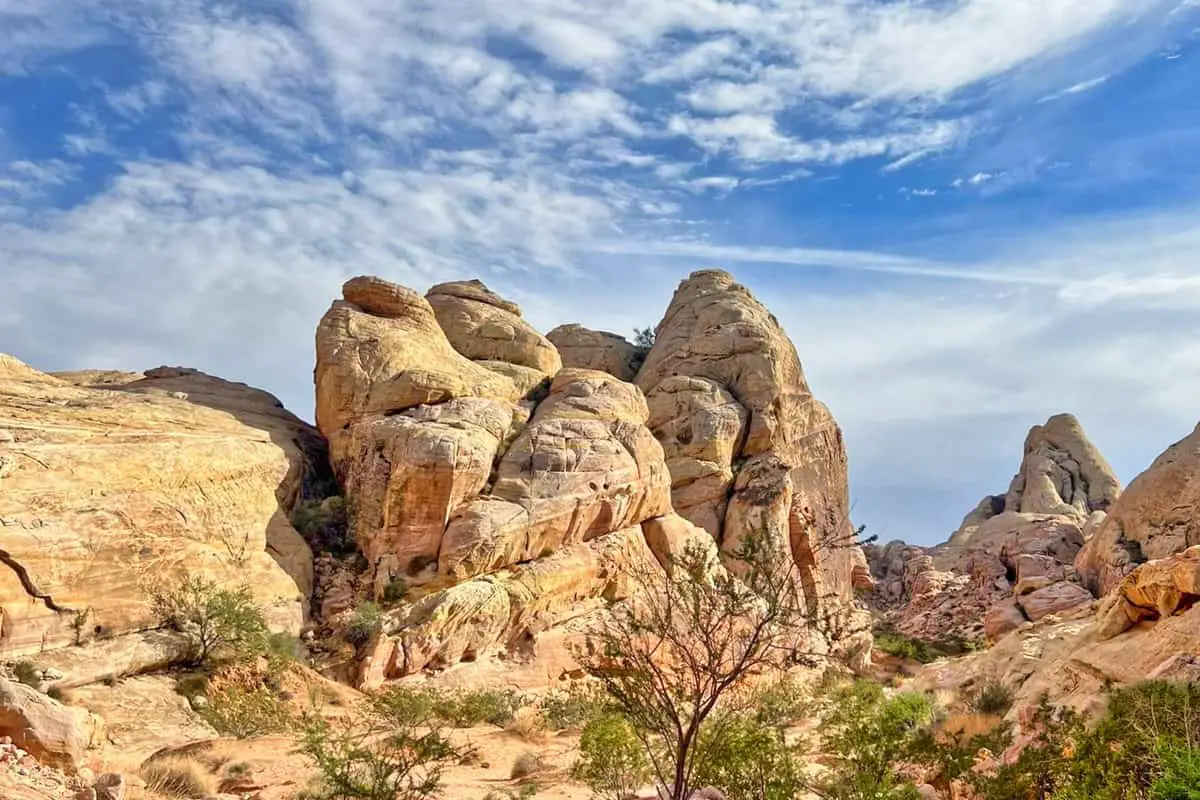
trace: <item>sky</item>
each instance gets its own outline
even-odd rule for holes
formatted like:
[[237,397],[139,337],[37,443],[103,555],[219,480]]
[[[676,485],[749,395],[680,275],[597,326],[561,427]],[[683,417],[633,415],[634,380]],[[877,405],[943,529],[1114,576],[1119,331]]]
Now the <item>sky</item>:
[[421,290],[438,281],[478,277],[514,301],[540,330],[571,321],[623,333],[658,321],[677,283],[695,268],[728,268],[770,306],[796,343],[813,389],[841,421],[848,442],[855,521],[880,538],[939,543],[984,494],[1003,492],[1019,463],[1026,430],[1057,412],[1074,412],[1126,482],[1200,420],[1200,0],[214,0],[0,0],[0,348],[43,370],[185,365],[268,389],[303,416],[312,416],[313,329],[346,277],[372,273]]

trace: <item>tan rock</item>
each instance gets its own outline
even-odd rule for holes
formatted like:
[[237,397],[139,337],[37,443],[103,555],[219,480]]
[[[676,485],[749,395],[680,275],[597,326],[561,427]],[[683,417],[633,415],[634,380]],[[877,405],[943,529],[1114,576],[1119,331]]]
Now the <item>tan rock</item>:
[[356,540],[371,564],[376,566],[387,556],[395,574],[388,577],[413,576],[435,567],[443,536],[452,514],[462,505],[476,498],[488,483],[501,443],[505,441],[517,410],[512,404],[477,398],[463,398],[432,406],[419,406],[399,414],[363,418],[350,426],[344,450],[343,485],[352,507],[350,516]]
[[1094,510],[1107,511],[1120,497],[1120,485],[1108,463],[1090,441],[1076,418],[1068,414],[1061,414],[1050,418],[1044,426],[1034,426],[1026,440],[1024,461],[1006,497],[1005,510],[1030,514],[1055,514],[1079,517],[1081,524]]
[[1007,598],[990,607],[984,617],[983,623],[984,631],[988,639],[992,641],[997,641],[1026,623],[1028,619],[1014,598]]
[[1076,567],[1085,585],[1098,595],[1104,595],[1116,588],[1127,574],[1145,561],[1166,558],[1200,543],[1200,426],[1189,436],[1173,445],[1155,460],[1153,464],[1130,484],[1078,556]]
[[1061,581],[1020,596],[1017,601],[1028,618],[1035,622],[1051,614],[1059,614],[1091,605],[1094,599],[1090,592],[1078,584],[1067,581]]
[[722,387],[709,379],[676,376],[660,382],[647,395],[650,428],[662,445],[672,477],[672,499],[678,513],[707,530],[713,537],[720,537],[727,507],[729,491],[734,479],[733,461],[739,455],[748,419],[748,412]]
[[1068,579],[1068,565],[1048,555],[1023,553],[1016,556],[1011,562],[1015,570],[1017,579],[1014,589],[1016,595],[1021,596],[1053,584]]
[[1190,548],[1180,554],[1141,565],[1125,578],[1113,593],[1106,598],[1098,614],[1097,637],[1101,640],[1110,639],[1123,633],[1140,622],[1170,617],[1200,601],[1200,546]]
[[266,393],[180,368],[153,369],[142,378],[100,389],[86,388],[18,367],[10,361],[0,382],[0,430],[9,431],[12,441],[0,444],[0,597],[0,656],[11,657],[69,645],[76,639],[71,622],[86,614],[80,626],[83,639],[153,627],[148,593],[154,584],[188,573],[229,584],[249,583],[274,624],[298,632],[312,586],[311,554],[288,520],[311,466],[326,461],[319,436]]
[[32,688],[0,678],[0,736],[9,737],[16,746],[29,753],[42,762],[73,773],[81,767],[83,758],[92,736],[90,715],[83,709],[64,706]]
[[416,292],[375,279],[357,278],[347,282],[342,291],[367,303],[377,314],[348,300],[336,301],[322,319],[316,335],[317,361],[315,374],[317,426],[333,444],[335,460],[340,460],[338,436],[349,423],[364,415],[396,412],[424,404],[438,403],[461,397],[483,397],[514,400],[519,396],[512,381],[460,355],[445,336],[428,302]]
[[668,569],[692,549],[705,553],[715,562],[715,557],[719,555],[717,545],[708,532],[675,513],[647,520],[642,523],[642,531],[646,542],[662,569]]
[[648,415],[644,398],[636,388],[603,373],[564,369],[553,381],[550,394],[501,459],[490,495],[469,503],[457,513],[444,534],[438,560],[438,573],[455,582],[548,554],[568,544],[630,527],[670,511],[669,476],[662,459],[662,448],[644,425]]
[[516,388],[518,395],[522,398],[528,398],[536,395],[548,387],[551,376],[535,369],[501,361],[478,361],[480,365],[511,380]]
[[634,382],[643,355],[636,346],[617,334],[591,330],[577,324],[559,326],[548,333],[547,338],[559,351],[564,367],[584,369],[607,372],[626,382]]
[[521,318],[519,308],[494,294],[478,280],[443,284],[433,287],[427,295],[438,322],[455,349],[468,358],[487,361],[501,361],[534,369],[551,377],[562,368],[562,361],[555,346]]

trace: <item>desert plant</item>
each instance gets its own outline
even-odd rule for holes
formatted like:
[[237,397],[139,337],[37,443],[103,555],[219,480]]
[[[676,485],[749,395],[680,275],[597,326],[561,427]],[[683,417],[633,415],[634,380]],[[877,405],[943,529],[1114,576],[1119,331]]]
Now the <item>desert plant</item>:
[[510,776],[513,780],[520,780],[530,777],[547,769],[547,763],[538,753],[531,751],[526,751],[521,754],[515,760],[511,769]]
[[84,635],[87,628],[88,619],[91,616],[92,608],[87,608],[80,611],[74,611],[69,624],[72,630],[73,638],[73,644],[78,647],[84,645]]
[[795,748],[788,746],[783,729],[763,721],[755,714],[742,712],[714,718],[705,728],[698,742],[696,785],[717,788],[730,800],[794,800],[805,786]]
[[160,625],[176,630],[188,637],[191,647],[190,665],[206,666],[223,659],[236,659],[263,652],[270,633],[262,612],[255,603],[250,587],[224,588],[199,576],[187,575],[176,582],[157,587],[151,594],[153,608]]
[[20,661],[13,665],[12,670],[14,677],[20,683],[35,688],[41,687],[41,677],[36,667],[32,662],[26,661]]
[[908,758],[923,732],[933,720],[933,703],[924,695],[908,691],[888,698],[880,686],[864,681],[857,681],[829,697],[829,710],[821,722],[822,739],[821,748],[829,760],[829,774],[810,782],[808,790],[827,800],[910,800],[918,797],[914,784],[899,775],[896,767]]
[[392,605],[403,602],[408,597],[409,589],[407,582],[402,579],[397,578],[388,582],[384,588],[382,595],[382,600],[386,603]]
[[343,639],[348,643],[357,648],[361,648],[368,644],[381,625],[383,617],[382,611],[376,603],[368,601],[358,605],[343,630]]
[[322,499],[304,500],[297,504],[292,513],[291,518],[292,525],[305,539],[316,553],[328,552],[335,556],[343,557],[356,552],[352,538],[349,534],[349,521],[346,502],[343,497],[334,496]]
[[583,730],[580,742],[581,758],[572,769],[572,777],[588,786],[599,800],[625,800],[636,795],[638,789],[650,779],[651,771],[641,742],[626,719],[618,713],[609,713],[591,720]]
[[464,691],[440,690],[428,687],[395,686],[390,688],[379,696],[378,701],[388,707],[393,714],[403,718],[425,718],[457,728],[467,728],[487,724],[505,728],[525,703],[513,691],[496,689]]
[[540,709],[532,706],[526,706],[517,710],[513,717],[504,727],[506,731],[530,742],[544,741],[547,737],[548,724]]
[[543,718],[551,729],[560,731],[567,730],[581,730],[592,720],[602,715],[608,710],[609,702],[604,693],[589,685],[583,684],[573,684],[568,689],[550,694],[542,698],[539,705]]
[[293,727],[295,722],[283,701],[266,686],[245,688],[236,684],[229,684],[207,694],[207,702],[199,712],[201,717],[220,732],[239,738],[247,738],[285,731]]
[[193,758],[183,755],[168,755],[151,759],[143,764],[139,771],[140,777],[146,781],[146,788],[155,794],[194,800],[201,800],[215,794],[217,790],[217,779],[205,766]]
[[970,709],[978,714],[1003,716],[1011,709],[1014,699],[1014,694],[1011,688],[998,679],[988,679],[969,696],[967,704]]
[[694,541],[663,568],[637,569],[634,579],[646,590],[637,603],[620,606],[591,633],[591,649],[580,649],[576,658],[596,677],[632,724],[668,800],[683,800],[691,795],[696,768],[696,743],[706,721],[722,703],[744,688],[751,675],[783,668],[806,655],[799,645],[801,629],[814,620],[807,612],[803,581],[791,560],[776,557],[791,545],[775,541],[766,532],[749,535],[731,555],[733,570],[722,569],[714,550]]
[[647,351],[651,349],[655,343],[656,339],[656,333],[655,329],[650,327],[640,328],[634,327],[634,344],[637,348]]

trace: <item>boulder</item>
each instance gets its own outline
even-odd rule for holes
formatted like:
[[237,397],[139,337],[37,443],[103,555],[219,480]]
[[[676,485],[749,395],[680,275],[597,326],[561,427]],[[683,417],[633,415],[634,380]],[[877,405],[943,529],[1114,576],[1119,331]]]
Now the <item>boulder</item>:
[[432,288],[427,295],[438,322],[450,342],[459,353],[473,360],[504,362],[533,369],[551,377],[562,368],[562,360],[554,345],[520,317],[519,307],[500,298],[478,280],[441,284]]
[[1059,614],[1092,605],[1094,599],[1091,593],[1077,583],[1066,581],[1060,581],[1018,597],[1017,601],[1027,617],[1034,622],[1052,614]]
[[1021,608],[1013,598],[1007,598],[990,607],[984,616],[983,625],[985,634],[990,641],[997,641],[1025,624],[1028,620]]
[[1045,425],[1033,427],[1026,440],[1024,460],[1006,496],[1005,510],[1030,514],[1053,514],[1076,517],[1083,523],[1093,511],[1107,511],[1120,497],[1120,485],[1108,463],[1087,437],[1078,420],[1070,414],[1061,414],[1050,418]]
[[1200,545],[1177,555],[1143,564],[1123,579],[1115,591],[1105,599],[1098,614],[1097,639],[1104,640],[1114,638],[1142,621],[1164,619],[1190,608],[1200,600]]
[[644,354],[636,346],[617,334],[592,330],[577,324],[559,326],[548,333],[547,338],[559,351],[564,367],[607,372],[626,382],[633,382]]
[[[317,358],[315,374],[317,427],[331,442],[337,464],[343,459],[339,446],[342,432],[354,420],[365,415],[390,413],[464,397],[482,397],[514,401],[519,395],[511,380],[471,361],[456,351],[444,334],[429,302],[417,293],[372,277],[351,278],[343,287],[343,299],[335,302],[320,322],[316,337]],[[361,307],[351,297],[367,304]]]
[[222,584],[249,584],[274,626],[298,632],[305,615],[313,582],[311,552],[289,522],[292,509],[301,498],[319,491],[327,456],[320,436],[264,392],[182,368],[160,368],[141,374],[109,374],[92,385],[93,372],[47,376],[8,358],[0,383],[0,430],[8,434],[0,450],[0,657],[11,658],[156,625],[149,598],[154,586],[191,573]]
[[1190,435],[1173,445],[1155,460],[1151,466],[1131,483],[1100,524],[1079,555],[1075,565],[1084,584],[1098,596],[1112,592],[1140,563],[1172,556],[1200,543],[1200,425]]
[[65,706],[32,688],[0,677],[0,736],[8,737],[13,744],[32,755],[41,762],[72,773],[80,767],[86,750],[93,739],[96,723],[88,712],[82,709]]

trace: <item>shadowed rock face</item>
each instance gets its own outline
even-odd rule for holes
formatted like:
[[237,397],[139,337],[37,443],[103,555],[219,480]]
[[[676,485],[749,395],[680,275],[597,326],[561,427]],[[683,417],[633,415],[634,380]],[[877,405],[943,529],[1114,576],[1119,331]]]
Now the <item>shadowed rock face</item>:
[[[520,318],[520,310],[476,281],[442,284],[423,297],[370,277],[351,280],[318,329],[317,396],[331,411],[319,417],[333,444],[335,468],[346,491],[356,540],[370,562],[376,593],[401,580],[421,599],[394,612],[388,635],[376,644],[361,679],[368,685],[430,667],[477,659],[486,651],[533,652],[542,633],[569,628],[635,591],[629,577],[658,569],[691,542],[722,548],[727,562],[746,533],[770,524],[782,557],[796,562],[810,606],[832,618],[847,610],[856,565],[861,586],[865,571],[849,550],[824,552],[823,542],[850,533],[846,512],[845,459],[839,432],[825,408],[812,401],[793,347],[767,311],[724,273],[702,272],[683,282],[636,385],[625,382],[641,354],[621,338],[568,325],[543,338]],[[565,370],[555,342],[566,349]]]
[[142,629],[154,625],[148,593],[157,584],[189,573],[229,584],[249,583],[274,623],[297,633],[305,614],[313,580],[312,554],[288,521],[293,505],[312,486],[311,467],[327,461],[322,438],[266,393],[186,369],[160,368],[144,373],[72,373],[51,377],[0,355],[0,658],[71,645],[77,638],[71,624],[78,621],[82,640]]

